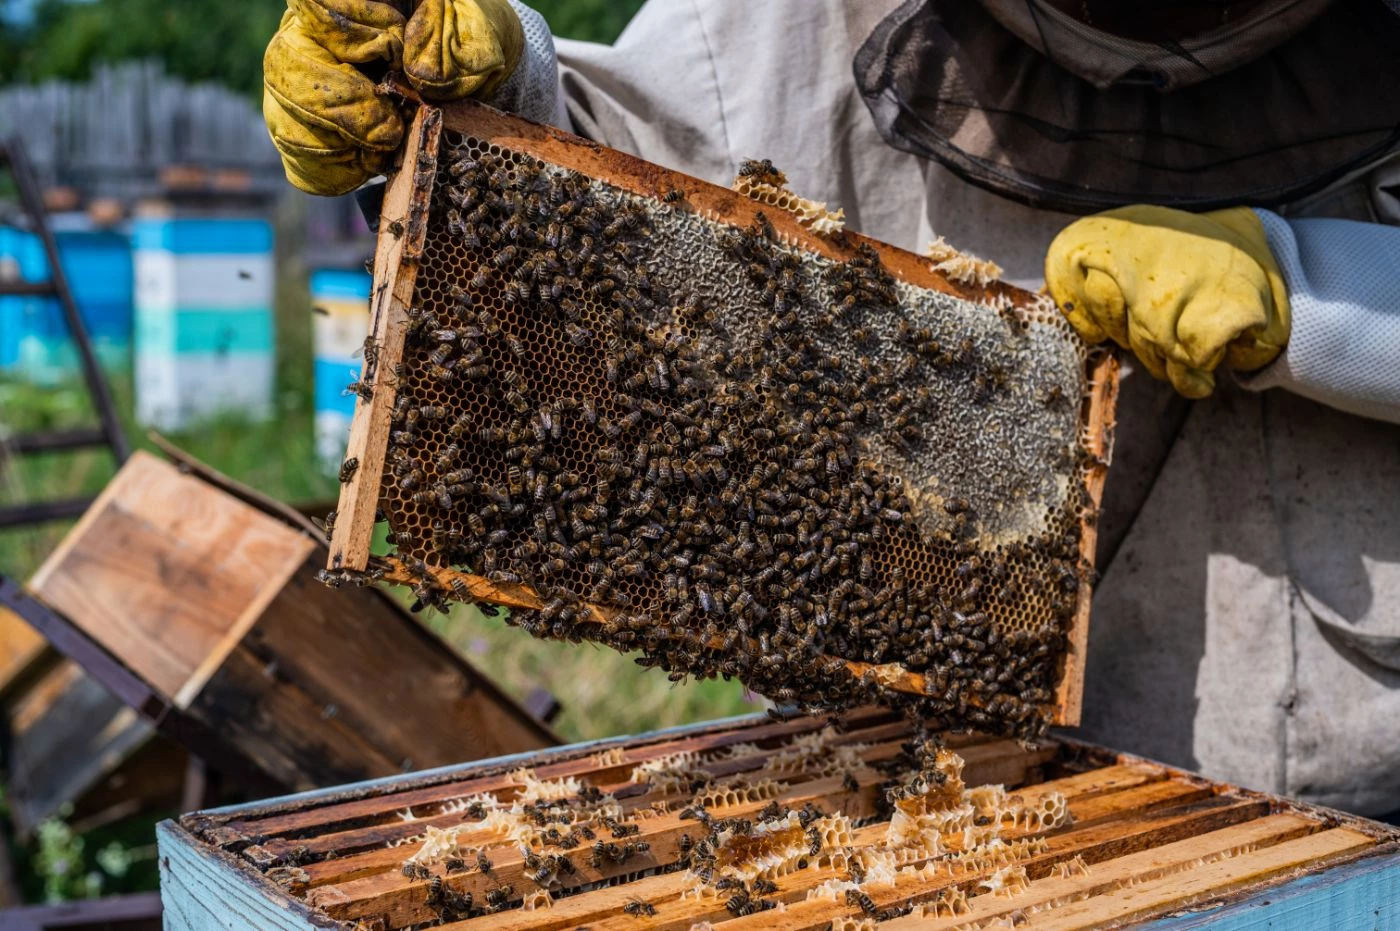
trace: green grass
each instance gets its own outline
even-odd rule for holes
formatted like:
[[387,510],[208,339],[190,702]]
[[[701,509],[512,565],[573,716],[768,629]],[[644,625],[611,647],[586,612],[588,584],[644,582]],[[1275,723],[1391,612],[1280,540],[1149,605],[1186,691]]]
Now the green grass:
[[473,608],[457,608],[450,615],[433,618],[429,623],[514,696],[524,696],[534,687],[545,687],[561,700],[562,710],[553,725],[566,740],[575,741],[635,732],[730,715],[762,710],[767,705],[761,697],[749,696],[738,682],[715,681],[672,683],[662,671],[638,667],[633,660],[606,647],[538,640],[496,618],[486,618]]

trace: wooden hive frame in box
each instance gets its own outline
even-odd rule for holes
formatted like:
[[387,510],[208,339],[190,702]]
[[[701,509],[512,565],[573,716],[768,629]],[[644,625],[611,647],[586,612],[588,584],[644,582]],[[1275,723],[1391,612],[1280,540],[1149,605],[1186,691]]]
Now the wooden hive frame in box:
[[[375,259],[367,358],[346,456],[347,473],[331,535],[329,572],[355,574],[370,570],[370,577],[408,585],[430,583],[442,592],[516,609],[540,610],[545,602],[531,587],[445,566],[394,558],[371,559],[370,544],[377,512],[386,502],[386,461],[400,378],[404,377],[405,337],[416,302],[423,300],[419,273],[427,258],[434,193],[444,133],[453,132],[613,186],[618,191],[657,202],[683,200],[685,208],[730,228],[769,227],[777,242],[834,264],[871,256],[900,284],[996,308],[1004,320],[1047,320],[1045,299],[996,282],[960,283],[933,269],[929,260],[851,233],[819,235],[793,215],[738,194],[563,133],[465,101],[440,109],[420,104],[408,134],[401,169],[391,178],[384,198]],[[1049,700],[1038,704],[1042,719],[1072,725],[1079,720],[1095,535],[1093,515],[1096,511],[1106,468],[1117,379],[1117,363],[1109,353],[1087,353],[1076,434],[1069,442],[1079,457],[1070,474],[1071,496],[1076,475],[1083,485],[1077,530],[1078,590],[1072,587],[1073,611],[1063,627],[1065,645]],[[939,690],[929,677],[893,662],[842,659],[851,676],[899,692],[926,696]],[[618,608],[590,602],[581,621],[605,625],[618,615]],[[451,282],[431,281],[424,286],[442,290]],[[720,643],[716,636],[704,644],[714,650]],[[1051,308],[1047,315],[1063,327]]]
[[[247,926],[288,931],[322,928],[394,930],[435,924],[464,931],[516,929],[812,929],[858,927],[872,912],[892,928],[1030,927],[1062,929],[1134,925],[1180,929],[1219,919],[1221,927],[1389,927],[1399,919],[1400,833],[1392,827],[1211,781],[1142,759],[1058,738],[1035,746],[978,736],[949,738],[949,746],[965,763],[930,835],[896,835],[880,800],[910,726],[886,710],[863,710],[849,715],[838,731],[813,718],[777,722],[754,716],[629,738],[619,738],[183,817],[158,827],[167,928],[180,931],[213,927],[220,915],[239,914]],[[520,815],[529,799],[547,799],[579,818],[599,839],[566,847],[551,844]],[[731,838],[774,836],[793,818],[806,826],[795,849],[772,854],[757,876]],[[716,825],[738,825],[711,862],[701,850],[707,827],[686,808],[700,804]],[[744,876],[748,899],[732,900],[741,887],[718,882],[723,875]]]

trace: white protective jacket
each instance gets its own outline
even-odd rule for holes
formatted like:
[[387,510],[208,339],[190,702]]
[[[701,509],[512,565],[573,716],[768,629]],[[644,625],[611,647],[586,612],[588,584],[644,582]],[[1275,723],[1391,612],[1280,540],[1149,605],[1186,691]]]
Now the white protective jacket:
[[[1208,401],[1188,403],[1142,372],[1124,376],[1116,445],[1100,526],[1102,579],[1095,594],[1082,737],[1237,783],[1371,814],[1400,809],[1400,425],[1400,228],[1333,220],[1289,220],[1261,212],[1290,289],[1295,329],[1286,354],[1242,385],[1227,380]],[[967,184],[939,165],[885,145],[856,90],[851,69],[855,50],[898,0],[650,0],[613,47],[558,40],[558,88],[532,80],[530,110],[554,111],[556,123],[591,139],[720,184],[729,184],[744,158],[771,158],[801,195],[844,208],[850,228],[911,250],[942,234],[951,244],[1001,263],[1010,282],[1037,287],[1048,242],[1074,217],[1030,209]],[[1400,215],[1383,166],[1283,212],[1395,222]],[[535,74],[548,74],[549,40],[537,15],[524,10]]]

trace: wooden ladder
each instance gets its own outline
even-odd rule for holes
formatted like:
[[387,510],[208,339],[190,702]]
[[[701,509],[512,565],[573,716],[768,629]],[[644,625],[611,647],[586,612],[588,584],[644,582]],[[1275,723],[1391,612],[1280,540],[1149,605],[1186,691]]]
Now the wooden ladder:
[[[7,438],[4,453],[16,455],[107,446],[119,468],[131,452],[105,379],[99,366],[85,325],[77,309],[41,196],[22,141],[16,136],[0,141],[0,167],[6,167],[16,186],[22,213],[28,217],[31,232],[39,236],[49,268],[48,282],[0,281],[0,296],[29,296],[58,298],[70,336],[77,347],[86,388],[97,414],[98,424],[93,427],[33,432]],[[84,497],[29,502],[0,508],[0,528],[29,525],[79,516],[88,508],[94,498]]]

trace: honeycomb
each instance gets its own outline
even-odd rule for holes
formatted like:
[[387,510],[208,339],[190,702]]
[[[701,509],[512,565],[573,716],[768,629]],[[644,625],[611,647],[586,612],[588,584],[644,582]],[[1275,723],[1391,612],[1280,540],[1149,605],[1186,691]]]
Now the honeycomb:
[[770,161],[765,160],[761,162],[752,161],[746,162],[734,185],[736,191],[751,199],[768,206],[794,215],[805,228],[824,235],[841,231],[844,227],[844,210],[829,211],[825,203],[815,202],[799,196],[788,188],[786,176],[774,167]]
[[[416,573],[415,595],[427,605],[472,598],[466,587],[441,585],[438,569],[458,569],[539,593],[540,611],[512,610],[509,621],[538,636],[602,641],[681,677],[735,677],[778,701],[825,709],[883,698],[935,722],[1033,736],[1045,728],[1069,623],[1090,568],[1080,562],[1079,529],[1090,513],[1079,419],[1086,350],[1053,308],[1016,309],[1004,298],[973,302],[895,280],[868,245],[842,262],[782,240],[764,217],[742,229],[692,210],[680,191],[654,200],[495,144],[446,132],[402,360],[379,377],[397,379],[380,505],[397,558]],[[900,664],[926,677],[925,695],[891,695],[875,674],[851,675],[846,661]]]

